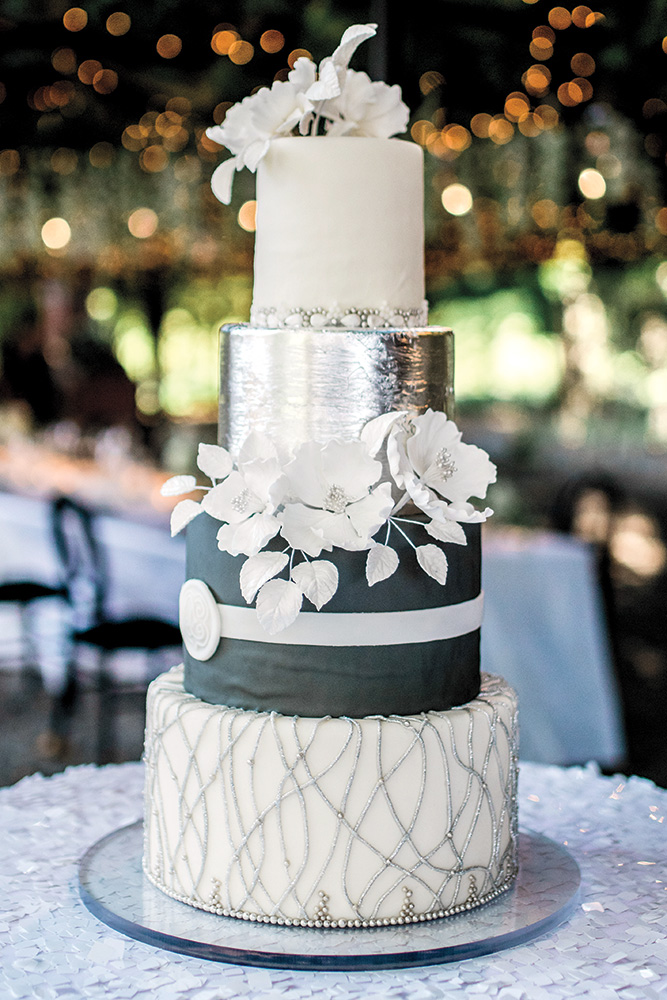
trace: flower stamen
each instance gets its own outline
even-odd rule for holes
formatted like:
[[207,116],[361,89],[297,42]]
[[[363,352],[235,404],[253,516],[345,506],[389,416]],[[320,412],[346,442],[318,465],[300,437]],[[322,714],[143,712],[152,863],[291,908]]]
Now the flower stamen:
[[250,497],[250,490],[246,488],[230,500],[232,508],[238,513],[244,513],[248,508]]
[[341,486],[333,483],[329,488],[324,498],[324,507],[329,510],[335,513],[343,513],[350,500]]
[[457,467],[453,460],[452,456],[448,449],[442,448],[435,457],[435,463],[443,479],[448,480],[458,471]]

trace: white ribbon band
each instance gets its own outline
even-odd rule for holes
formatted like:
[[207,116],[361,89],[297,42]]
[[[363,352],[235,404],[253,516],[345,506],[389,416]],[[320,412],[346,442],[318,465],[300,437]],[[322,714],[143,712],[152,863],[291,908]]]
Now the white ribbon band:
[[260,624],[255,609],[218,604],[222,637],[268,643],[321,646],[375,646],[430,642],[452,638],[472,632],[479,628],[482,620],[483,594],[469,601],[443,607],[406,611],[341,613],[301,612],[295,622],[276,635],[269,635]]

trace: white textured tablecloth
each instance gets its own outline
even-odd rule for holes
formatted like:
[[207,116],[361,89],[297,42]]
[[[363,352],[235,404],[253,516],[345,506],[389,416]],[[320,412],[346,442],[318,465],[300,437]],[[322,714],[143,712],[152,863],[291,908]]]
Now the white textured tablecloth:
[[567,923],[531,943],[478,959],[424,969],[359,973],[295,972],[247,968],[183,957],[124,937],[96,920],[80,902],[77,885],[77,859],[102,836],[141,816],[142,765],[129,764],[100,768],[85,765],[47,779],[37,774],[0,791],[0,998],[150,1000],[222,1000],[239,997],[329,998],[430,1000],[438,998],[489,997],[504,1000],[546,1000],[563,997],[608,1000],[657,1000],[667,994],[667,792],[644,779],[603,778],[594,767],[565,769],[531,764],[522,765],[520,781],[520,824],[566,844],[582,869],[582,901]]

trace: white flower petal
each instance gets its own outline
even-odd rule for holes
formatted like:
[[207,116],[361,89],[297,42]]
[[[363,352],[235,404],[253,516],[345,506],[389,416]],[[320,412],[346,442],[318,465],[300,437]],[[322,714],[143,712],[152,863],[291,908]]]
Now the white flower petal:
[[319,79],[311,84],[311,85],[306,91],[306,97],[310,100],[316,102],[333,98],[338,96],[341,91],[338,74],[333,59],[329,57],[321,61],[319,68]]
[[308,94],[308,90],[316,82],[317,76],[317,69],[315,63],[309,57],[301,56],[296,60],[292,69],[288,74],[287,80],[295,87],[297,91]]
[[200,470],[212,480],[221,480],[227,477],[232,470],[233,466],[233,462],[231,456],[228,451],[220,446],[200,443],[198,449],[197,465]]
[[394,424],[399,420],[406,415],[407,411],[393,411],[382,415],[369,421],[364,427],[361,432],[360,439],[366,446],[369,454],[373,457],[378,453],[387,435]]
[[236,556],[243,553],[249,556],[255,555],[277,534],[280,527],[279,521],[273,515],[257,513],[240,523],[232,524],[223,524],[217,534],[218,548],[222,551],[226,551],[231,555]]
[[160,490],[161,495],[166,497],[171,496],[176,496],[191,492],[197,488],[196,478],[191,475],[178,475],[170,478],[164,482]]
[[353,526],[360,543],[355,548],[367,548],[370,540],[387,520],[394,505],[389,483],[383,483],[374,490],[367,496],[355,503],[348,506],[345,512]]
[[303,599],[301,589],[291,581],[279,580],[271,580],[263,585],[258,594],[256,604],[258,618],[262,626],[268,634],[275,635],[289,626],[297,617],[301,608]]
[[428,534],[442,542],[449,542],[463,545],[467,545],[467,539],[465,533],[460,524],[453,520],[449,520],[442,522],[433,520],[424,525]]
[[324,548],[330,552],[333,545],[324,534],[322,525],[329,519],[335,516],[329,512],[311,508],[299,503],[286,504],[282,513],[278,515],[278,519],[281,523],[281,534],[293,548],[303,552],[312,557],[318,557]]
[[245,561],[240,572],[240,582],[241,592],[248,605],[252,602],[259,589],[282,570],[288,562],[289,558],[286,553],[274,552],[260,552]]
[[371,486],[379,480],[382,473],[382,464],[370,457],[362,441],[346,441],[332,440],[322,449],[321,456],[322,475],[328,486],[336,485],[343,490],[349,501],[357,501],[366,495]]
[[374,36],[377,31],[377,24],[371,23],[363,24],[353,25],[346,29],[338,46],[331,57],[332,62],[339,68],[347,68],[352,56],[361,43]]
[[309,563],[305,562],[294,567],[291,574],[292,581],[300,588],[304,595],[318,610],[332,598],[338,587],[339,575],[336,566],[328,560],[317,560]]
[[251,431],[241,446],[238,457],[239,468],[246,463],[260,459],[278,459],[277,451],[275,446],[271,439],[266,435],[256,431]]
[[203,510],[201,504],[193,500],[186,499],[177,503],[172,512],[170,521],[171,533],[172,537],[178,533],[195,517]]
[[366,563],[366,575],[369,587],[390,577],[395,572],[399,565],[399,558],[397,552],[389,546],[380,544],[371,546]]
[[234,171],[241,165],[237,157],[231,157],[219,165],[212,174],[211,181],[211,189],[216,198],[223,204],[229,205],[231,201],[233,178]]
[[442,585],[446,584],[448,565],[447,558],[442,550],[437,546],[432,544],[416,547],[416,556],[419,564],[424,571]]

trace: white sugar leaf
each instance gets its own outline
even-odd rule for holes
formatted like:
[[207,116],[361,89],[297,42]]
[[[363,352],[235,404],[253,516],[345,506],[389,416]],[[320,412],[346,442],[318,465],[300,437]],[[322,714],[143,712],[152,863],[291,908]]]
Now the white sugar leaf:
[[463,545],[467,545],[467,539],[464,530],[458,522],[448,520],[443,522],[432,520],[425,525],[428,534],[442,542],[450,542]]
[[195,517],[202,511],[201,504],[193,500],[186,499],[177,503],[172,512],[170,521],[171,533],[172,537],[178,533]]
[[380,544],[375,544],[369,551],[366,564],[366,575],[369,586],[372,586],[379,582],[388,578],[395,572],[399,564],[399,558],[397,552],[389,546]]
[[288,561],[288,554],[278,552],[261,552],[245,560],[240,572],[240,584],[242,594],[247,603],[251,603],[260,588],[284,568]]
[[296,620],[302,605],[303,596],[299,587],[293,582],[282,580],[271,580],[262,586],[257,596],[256,606],[258,619],[265,631],[270,635],[275,635],[286,628]]
[[231,456],[227,450],[219,446],[200,443],[198,447],[198,451],[197,464],[200,470],[212,480],[220,480],[226,478],[233,468],[233,462]]
[[197,488],[196,478],[191,475],[178,475],[172,477],[165,481],[160,490],[161,495],[166,496],[176,496],[188,493]]
[[447,559],[443,551],[437,546],[432,544],[416,547],[416,555],[419,564],[424,571],[442,585],[446,582],[447,576],[448,564]]
[[332,598],[338,587],[339,577],[337,568],[333,563],[327,560],[316,560],[302,563],[293,568],[291,575],[293,581],[301,590],[305,596],[318,610]]

